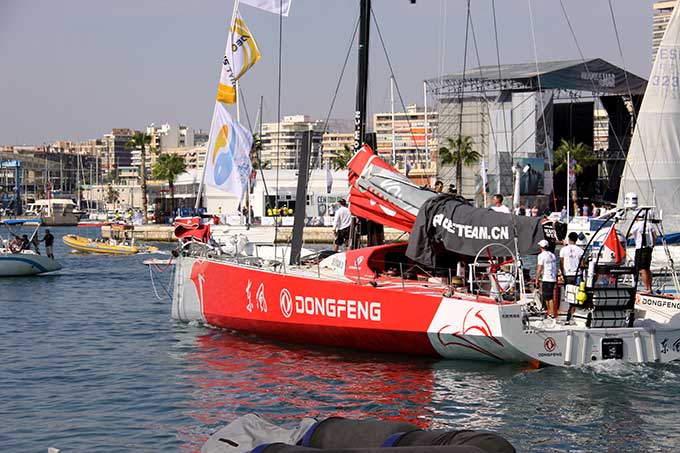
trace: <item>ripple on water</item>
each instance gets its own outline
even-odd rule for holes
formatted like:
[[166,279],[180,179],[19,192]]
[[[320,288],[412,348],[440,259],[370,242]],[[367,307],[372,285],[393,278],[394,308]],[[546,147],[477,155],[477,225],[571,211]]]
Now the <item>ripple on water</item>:
[[[211,433],[236,417],[255,411],[283,423],[306,416],[336,415],[406,420],[423,427],[454,429],[489,429],[507,436],[520,451],[586,451],[675,451],[680,439],[676,422],[680,400],[680,364],[638,365],[604,362],[578,369],[527,369],[522,366],[472,362],[454,362],[282,345],[170,320],[170,302],[156,300],[142,256],[111,257],[69,254],[59,242],[56,251],[65,268],[55,276],[0,280],[0,345],[0,451],[43,451],[50,445],[71,452],[120,452],[196,451]],[[75,229],[54,228],[59,236]],[[156,283],[167,284],[164,273]]]

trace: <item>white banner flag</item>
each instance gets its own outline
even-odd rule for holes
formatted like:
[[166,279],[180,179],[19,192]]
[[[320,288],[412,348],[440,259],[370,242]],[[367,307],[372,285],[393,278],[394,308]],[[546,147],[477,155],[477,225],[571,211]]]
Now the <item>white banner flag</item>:
[[484,188],[485,192],[487,190],[488,180],[487,172],[486,163],[484,159],[482,159],[481,164],[480,174],[481,178]]
[[234,120],[222,103],[216,101],[210,132],[208,146],[205,159],[204,183],[235,195],[240,200],[245,192],[252,169],[250,154],[252,143],[252,134]]
[[325,168],[326,184],[327,192],[329,195],[332,191],[333,179],[329,161],[327,160],[325,164]]
[[277,14],[281,13],[283,16],[288,17],[291,1],[292,0],[240,0],[240,4],[244,4]]
[[256,43],[248,28],[238,12],[237,12],[231,25],[223,59],[223,63],[218,90],[217,100],[229,104],[236,102],[236,81],[251,67],[259,60],[261,56]]

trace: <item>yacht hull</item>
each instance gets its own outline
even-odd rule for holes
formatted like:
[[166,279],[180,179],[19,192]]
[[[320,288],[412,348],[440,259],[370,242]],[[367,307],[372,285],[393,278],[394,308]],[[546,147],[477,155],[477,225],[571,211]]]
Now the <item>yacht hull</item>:
[[6,254],[0,254],[0,277],[19,276],[27,276],[40,274],[60,270],[62,267],[58,262],[45,256],[26,253],[8,253]]
[[529,322],[524,305],[517,303],[497,303],[492,299],[479,296],[458,294],[445,298],[442,288],[422,282],[357,282],[317,278],[313,273],[305,275],[284,274],[224,261],[183,256],[177,259],[172,312],[172,318],[187,322],[199,321],[208,325],[292,343],[349,348],[360,350],[433,356],[448,359],[518,362],[564,366],[577,366],[612,357],[608,347],[614,339],[622,344],[615,358],[630,362],[670,361],[680,358],[680,329],[662,325],[657,328],[627,328],[593,329],[578,326],[544,325],[540,322]]

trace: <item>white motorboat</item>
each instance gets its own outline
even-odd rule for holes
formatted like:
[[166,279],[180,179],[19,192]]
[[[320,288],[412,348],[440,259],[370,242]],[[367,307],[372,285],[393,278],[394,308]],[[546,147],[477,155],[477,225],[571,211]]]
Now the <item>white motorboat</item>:
[[[15,219],[0,221],[0,224],[6,227],[9,233],[7,239],[0,239],[0,277],[17,276],[26,276],[39,274],[56,271],[62,268],[61,264],[55,260],[30,249],[28,245],[38,233],[39,228],[41,224],[40,220],[21,220]],[[17,229],[24,226],[29,227],[34,227],[33,231],[31,235],[26,234],[25,237],[28,241],[27,245],[19,234]]]

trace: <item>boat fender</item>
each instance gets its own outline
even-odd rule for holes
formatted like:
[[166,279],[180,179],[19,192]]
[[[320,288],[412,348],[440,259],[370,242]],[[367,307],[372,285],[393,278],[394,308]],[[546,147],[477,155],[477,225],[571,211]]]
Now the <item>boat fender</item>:
[[421,429],[416,425],[404,422],[373,420],[354,420],[337,417],[330,417],[312,426],[302,439],[308,441],[301,446],[322,449],[355,448],[359,447],[372,448],[380,447],[387,438],[396,433],[404,433]]
[[398,439],[394,445],[399,447],[424,446],[468,446],[478,448],[486,453],[516,453],[515,448],[504,438],[494,433],[486,431],[462,430],[458,431],[442,430],[419,430],[406,433]]
[[582,305],[586,302],[587,298],[587,294],[585,291],[585,282],[581,282],[577,293],[576,298],[578,305]]
[[340,448],[326,449],[322,450],[294,445],[290,445],[281,443],[269,444],[261,445],[252,450],[251,453],[311,453],[323,451],[325,453],[487,453],[483,450],[473,446],[434,446],[424,447],[420,446],[416,447],[394,447],[382,448],[378,447],[368,448]]

